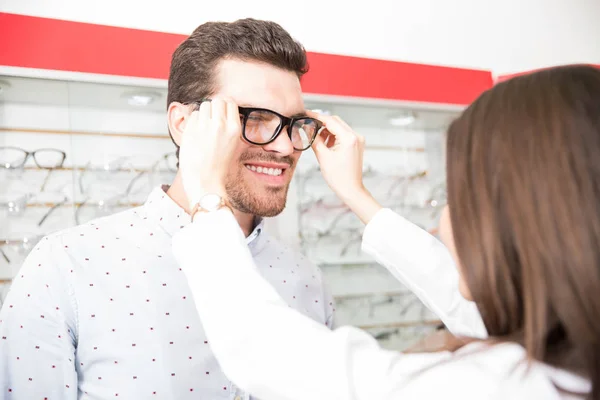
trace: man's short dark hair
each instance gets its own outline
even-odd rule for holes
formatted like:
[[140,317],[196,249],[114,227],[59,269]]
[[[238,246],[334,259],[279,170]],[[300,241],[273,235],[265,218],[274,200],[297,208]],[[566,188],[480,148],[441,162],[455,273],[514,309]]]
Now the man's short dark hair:
[[186,103],[196,101],[211,96],[217,89],[215,81],[215,66],[223,59],[227,58],[248,61],[262,62],[297,74],[299,78],[308,71],[306,52],[303,46],[292,38],[288,32],[275,22],[247,18],[231,22],[208,22],[197,27],[191,35],[177,47],[172,57],[168,85],[167,106],[174,102]]

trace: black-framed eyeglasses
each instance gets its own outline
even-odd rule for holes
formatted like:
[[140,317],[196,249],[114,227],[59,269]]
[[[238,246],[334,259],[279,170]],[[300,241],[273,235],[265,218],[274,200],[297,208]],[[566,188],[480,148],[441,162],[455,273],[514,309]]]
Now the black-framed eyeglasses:
[[45,169],[54,169],[62,167],[66,158],[66,153],[60,150],[48,148],[35,150],[30,152],[18,147],[8,146],[0,147],[0,166],[7,169],[15,169],[22,168],[31,156],[38,168]]
[[[323,125],[322,121],[303,115],[291,117],[287,117],[268,109],[253,107],[244,107],[238,106],[242,124],[242,136],[248,142],[255,145],[266,145],[271,143],[276,140],[285,126],[293,148],[297,151],[303,151],[309,149]],[[202,102],[207,101],[211,101],[211,99],[204,99],[192,103],[199,107]]]

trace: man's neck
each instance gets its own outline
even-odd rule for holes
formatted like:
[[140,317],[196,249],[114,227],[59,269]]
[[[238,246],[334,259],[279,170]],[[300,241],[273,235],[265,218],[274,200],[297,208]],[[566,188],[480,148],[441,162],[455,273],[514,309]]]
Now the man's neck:
[[[178,172],[172,184],[167,191],[167,195],[189,214],[190,212],[189,201],[185,193],[180,175]],[[233,211],[235,217],[243,231],[246,237],[250,235],[254,227],[255,216],[251,214],[243,213],[235,209]]]

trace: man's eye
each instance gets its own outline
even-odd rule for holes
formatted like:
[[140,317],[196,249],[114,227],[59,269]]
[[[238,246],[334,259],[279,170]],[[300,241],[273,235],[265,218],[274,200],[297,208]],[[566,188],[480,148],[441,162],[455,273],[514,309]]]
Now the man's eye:
[[266,121],[264,117],[258,116],[250,116],[247,118],[247,122],[256,124],[260,123],[264,123]]

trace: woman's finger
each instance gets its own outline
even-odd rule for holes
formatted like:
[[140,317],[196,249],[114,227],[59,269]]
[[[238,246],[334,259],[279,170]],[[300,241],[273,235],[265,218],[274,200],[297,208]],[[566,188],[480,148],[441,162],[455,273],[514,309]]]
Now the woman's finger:
[[322,117],[325,115],[309,110],[305,110],[306,116],[310,117],[311,118],[318,119],[316,120],[322,121]]
[[357,139],[356,134],[352,131],[343,126],[340,122],[333,118],[326,126],[326,130],[329,135],[327,142],[328,147],[331,147],[335,145],[341,145],[355,143]]
[[338,117],[321,115],[319,120],[324,123],[327,131],[332,135],[336,137],[336,143],[345,143],[351,140],[355,140],[356,135],[353,130]]
[[328,150],[325,142],[326,138],[326,135],[322,135],[324,131],[317,135],[313,143],[312,148],[314,152],[317,157],[318,160],[319,158],[323,152]]
[[354,133],[353,129],[346,123],[343,119],[336,115],[332,117],[348,130]]

